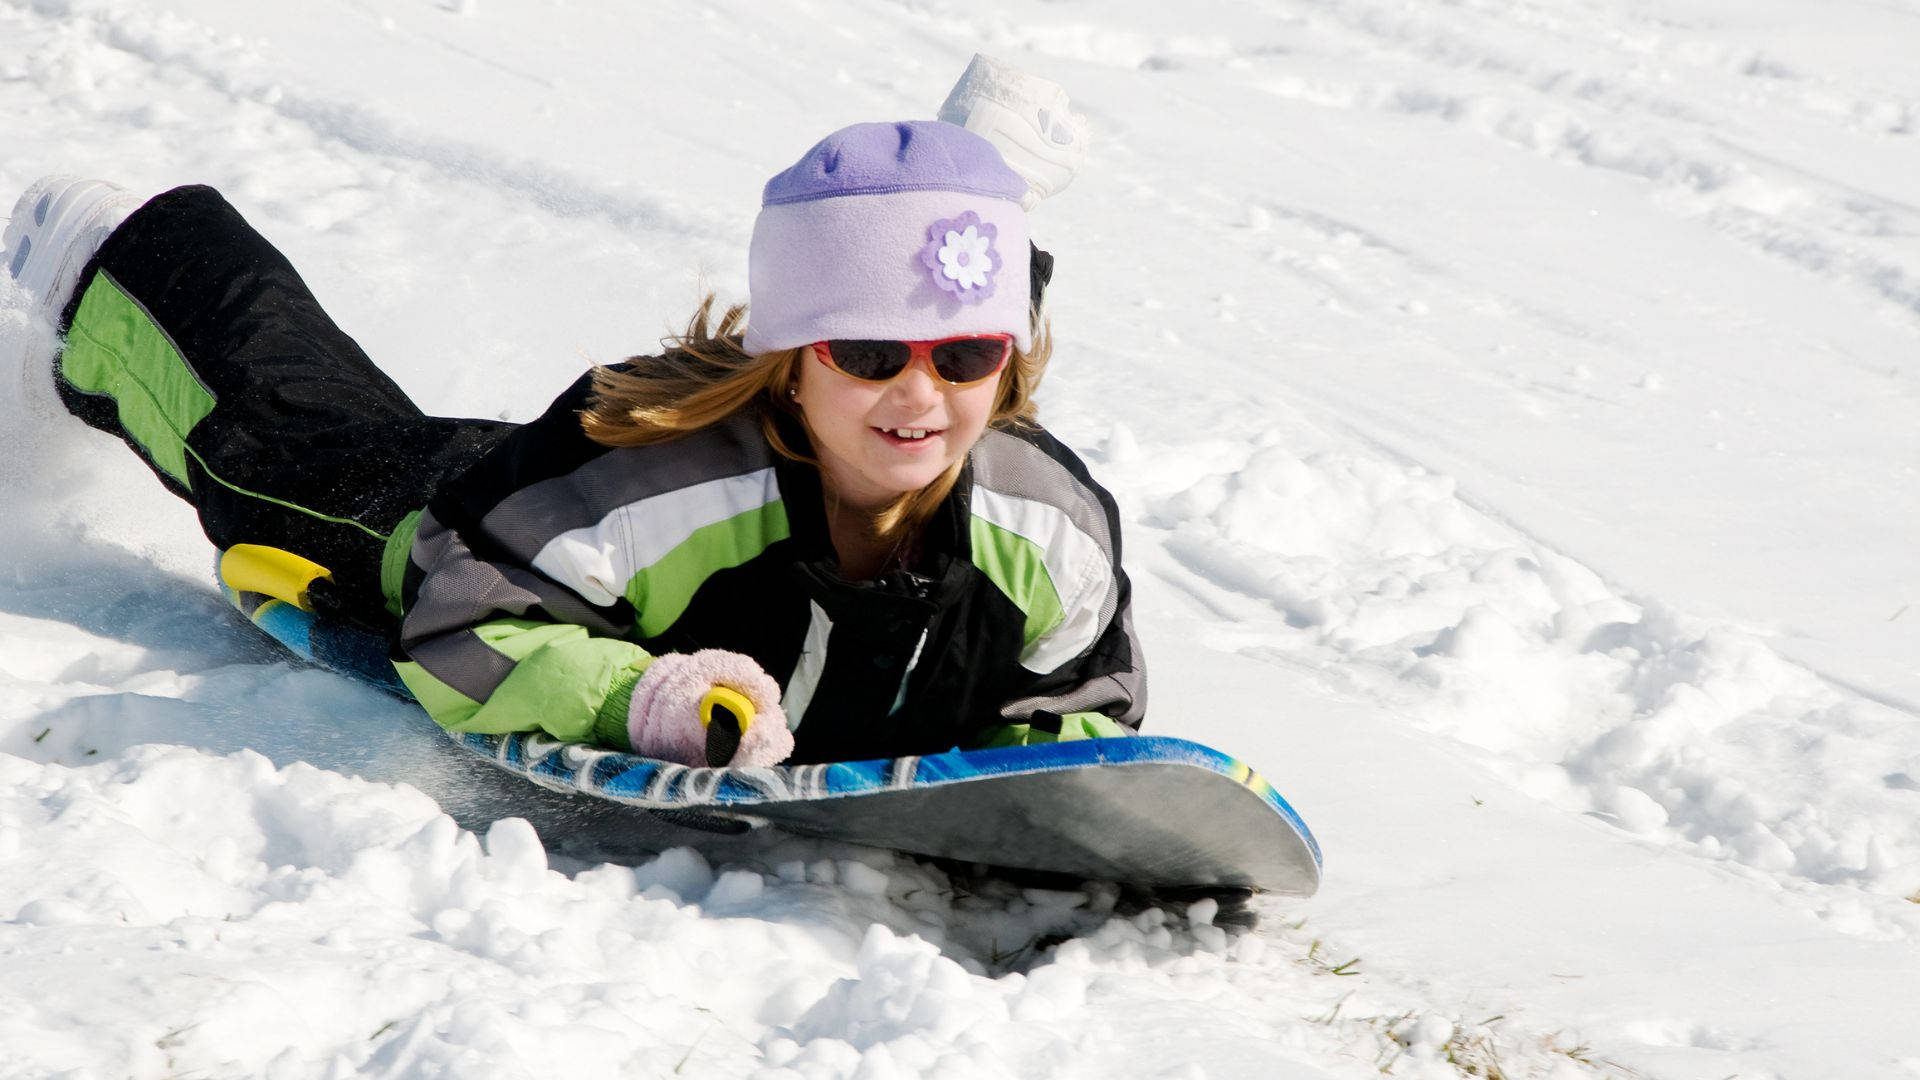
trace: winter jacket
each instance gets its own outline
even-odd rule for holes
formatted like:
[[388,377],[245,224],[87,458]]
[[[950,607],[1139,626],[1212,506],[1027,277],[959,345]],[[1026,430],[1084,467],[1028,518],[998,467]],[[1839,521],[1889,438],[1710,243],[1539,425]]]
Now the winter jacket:
[[584,436],[577,414],[588,405],[591,379],[584,377],[537,419],[516,431],[433,499],[390,543],[386,577],[404,610],[398,674],[437,722],[450,729],[487,732],[535,730],[624,749],[627,705],[649,655],[714,647],[748,654],[779,682],[796,743],[794,763],[903,756],[987,743],[1130,732],[1145,712],[1145,672],[1130,622],[1130,584],[1121,568],[1117,508],[1071,451],[1037,426],[988,431],[974,447],[955,489],[924,527],[913,567],[855,583],[838,576],[817,470],[774,453],[753,416],[743,414],[669,442],[636,448],[605,448]]

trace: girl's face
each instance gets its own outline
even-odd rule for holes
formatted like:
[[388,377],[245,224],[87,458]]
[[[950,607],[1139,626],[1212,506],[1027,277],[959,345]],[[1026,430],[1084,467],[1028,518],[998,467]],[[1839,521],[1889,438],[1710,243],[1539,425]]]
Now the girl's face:
[[938,378],[925,354],[916,355],[906,369],[886,383],[856,379],[827,365],[809,345],[800,360],[796,402],[803,415],[821,465],[826,490],[846,504],[864,510],[878,510],[897,497],[927,486],[966,454],[985,430],[1008,367],[995,376],[963,388]]

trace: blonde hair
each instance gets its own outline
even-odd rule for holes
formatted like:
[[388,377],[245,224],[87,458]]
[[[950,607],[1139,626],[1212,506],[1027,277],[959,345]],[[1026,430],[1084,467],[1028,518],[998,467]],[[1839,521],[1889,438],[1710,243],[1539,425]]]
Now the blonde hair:
[[[806,432],[805,418],[788,394],[798,383],[798,366],[805,349],[788,349],[752,356],[741,347],[747,312],[744,304],[731,305],[713,322],[714,294],[706,295],[682,332],[662,340],[662,356],[629,358],[630,369],[595,368],[590,405],[580,414],[584,433],[595,442],[616,448],[663,443],[751,409],[769,443],[782,457],[820,467],[808,448],[795,446],[782,429],[783,418]],[[1001,380],[988,426],[1005,428],[1035,423],[1038,412],[1034,395],[1051,354],[1051,329],[1035,309],[1031,349],[1015,349]],[[874,516],[872,535],[897,545],[910,537],[951,493],[963,463],[958,462],[924,488],[901,495]]]

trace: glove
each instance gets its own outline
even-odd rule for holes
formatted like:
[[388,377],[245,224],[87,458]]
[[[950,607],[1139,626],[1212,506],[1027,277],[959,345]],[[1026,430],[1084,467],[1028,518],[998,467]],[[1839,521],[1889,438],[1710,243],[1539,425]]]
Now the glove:
[[780,688],[750,656],[711,648],[688,654],[666,653],[655,658],[636,685],[628,710],[627,731],[634,753],[693,766],[755,767],[777,764],[793,752],[793,737],[780,706]]
[[1070,112],[1067,93],[1059,84],[1014,69],[977,53],[942,105],[937,117],[987,138],[999,150],[1006,164],[1028,182],[1028,193],[1021,203],[1029,211],[1037,202],[1067,187],[1085,156],[1088,132],[1083,118]]

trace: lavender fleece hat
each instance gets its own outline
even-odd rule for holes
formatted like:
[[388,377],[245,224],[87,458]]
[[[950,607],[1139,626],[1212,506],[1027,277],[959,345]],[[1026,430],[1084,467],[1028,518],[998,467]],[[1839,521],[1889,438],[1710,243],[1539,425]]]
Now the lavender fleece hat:
[[985,138],[937,120],[858,124],[834,132],[766,184],[749,251],[749,323],[743,346],[753,356],[836,338],[926,340],[971,333],[1010,332],[1022,350],[1030,347],[1028,230],[1020,202],[1028,187]]

